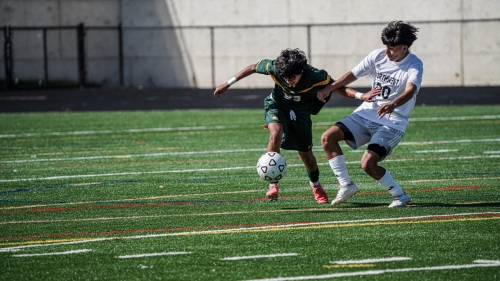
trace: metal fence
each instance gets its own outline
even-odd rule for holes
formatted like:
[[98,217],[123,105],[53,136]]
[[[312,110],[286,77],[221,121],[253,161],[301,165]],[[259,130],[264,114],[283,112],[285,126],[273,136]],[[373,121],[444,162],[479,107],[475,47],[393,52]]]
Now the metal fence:
[[[58,27],[17,27],[7,26],[0,29],[0,50],[3,55],[0,61],[0,87],[4,89],[62,87],[96,87],[212,88],[225,81],[246,66],[265,58],[273,59],[285,48],[299,48],[305,51],[311,64],[318,68],[326,69],[333,77],[339,77],[352,68],[372,50],[383,46],[380,40],[381,29],[388,23],[353,23],[346,24],[310,25],[167,27],[96,27],[83,25]],[[486,20],[469,20],[413,22],[420,30],[418,39],[410,49],[424,61],[424,86],[500,86],[500,19]],[[269,81],[252,78],[237,83],[236,87],[254,88],[269,87]],[[367,81],[360,80],[358,85],[368,85]]]

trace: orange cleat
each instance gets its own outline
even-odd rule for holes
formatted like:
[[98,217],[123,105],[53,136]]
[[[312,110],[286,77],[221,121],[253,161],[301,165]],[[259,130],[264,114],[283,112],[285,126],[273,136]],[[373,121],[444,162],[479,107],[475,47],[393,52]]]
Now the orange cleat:
[[310,185],[316,201],[317,201],[318,204],[324,204],[328,203],[328,197],[326,193],[321,185],[318,180],[318,182],[314,183],[310,182]]
[[276,183],[270,183],[269,188],[269,189],[266,193],[267,198],[271,201],[277,201],[278,199],[278,195],[279,189],[277,181]]

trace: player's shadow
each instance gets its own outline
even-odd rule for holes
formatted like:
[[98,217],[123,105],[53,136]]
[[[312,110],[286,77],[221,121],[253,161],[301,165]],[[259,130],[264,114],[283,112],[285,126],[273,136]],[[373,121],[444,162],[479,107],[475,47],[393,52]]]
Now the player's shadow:
[[[420,208],[427,207],[500,207],[500,202],[485,202],[463,203],[442,203],[436,202],[432,203],[418,202],[412,202],[408,204],[408,207],[416,207]],[[389,203],[367,203],[355,202],[351,202],[346,206],[339,205],[338,207],[343,209],[356,208],[370,208],[387,207]]]
[[[408,204],[407,208],[415,208],[438,207],[466,207],[470,208],[477,207],[493,207],[500,208],[500,202],[485,202],[463,203],[432,203],[418,202]],[[336,206],[332,206],[329,204],[324,204],[329,206],[326,206],[325,210],[318,209],[311,212],[319,213],[326,212],[330,212],[332,207],[340,211],[344,210],[357,209],[366,209],[383,208],[387,208],[390,202],[373,203],[363,202],[347,202]],[[283,207],[282,210],[299,210],[303,208],[297,207]]]

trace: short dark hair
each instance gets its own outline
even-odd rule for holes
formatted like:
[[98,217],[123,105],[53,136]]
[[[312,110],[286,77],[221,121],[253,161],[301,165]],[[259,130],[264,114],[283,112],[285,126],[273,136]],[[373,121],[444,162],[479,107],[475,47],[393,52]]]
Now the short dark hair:
[[409,48],[417,38],[416,33],[418,32],[418,28],[415,27],[410,24],[399,21],[391,22],[383,29],[381,37],[382,41],[384,45],[396,46],[401,45],[407,45]]
[[293,50],[289,48],[282,51],[275,61],[274,65],[275,69],[275,75],[285,78],[291,78],[302,73],[304,68],[307,64],[307,59],[305,53],[297,48]]

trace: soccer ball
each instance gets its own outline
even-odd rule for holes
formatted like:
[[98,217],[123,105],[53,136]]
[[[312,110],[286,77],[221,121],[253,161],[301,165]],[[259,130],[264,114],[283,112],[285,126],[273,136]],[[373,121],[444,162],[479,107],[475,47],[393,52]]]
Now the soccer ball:
[[270,182],[276,182],[280,180],[285,176],[287,169],[287,164],[285,158],[280,154],[276,152],[267,152],[261,156],[258,161],[256,166],[259,176],[264,180]]

